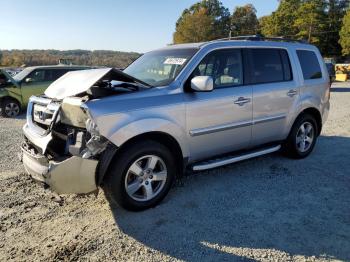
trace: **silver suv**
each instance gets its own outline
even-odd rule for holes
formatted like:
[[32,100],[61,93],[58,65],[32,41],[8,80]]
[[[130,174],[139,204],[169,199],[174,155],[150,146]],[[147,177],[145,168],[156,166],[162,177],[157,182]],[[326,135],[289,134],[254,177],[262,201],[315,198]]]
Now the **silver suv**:
[[295,42],[261,38],[239,38],[202,43],[177,45],[146,53],[123,71],[107,68],[70,72],[53,83],[42,96],[31,97],[27,112],[27,122],[23,128],[25,139],[22,148],[22,160],[27,171],[32,177],[45,183],[58,193],[87,193],[97,190],[102,185],[108,196],[128,210],[142,210],[156,205],[165,197],[175,179],[187,170],[197,171],[210,169],[281,150],[291,157],[300,159],[309,155],[313,149],[329,112],[330,82],[327,69],[317,48],[311,45]]

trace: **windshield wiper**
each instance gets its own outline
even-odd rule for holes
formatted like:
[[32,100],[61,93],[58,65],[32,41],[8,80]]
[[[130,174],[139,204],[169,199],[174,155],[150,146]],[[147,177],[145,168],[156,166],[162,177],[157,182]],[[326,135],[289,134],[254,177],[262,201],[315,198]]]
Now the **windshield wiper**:
[[141,88],[146,88],[142,85],[137,83],[128,82],[118,81],[118,83],[114,84],[110,83],[112,82],[109,83],[111,88],[119,87],[131,89],[135,91],[140,89]]

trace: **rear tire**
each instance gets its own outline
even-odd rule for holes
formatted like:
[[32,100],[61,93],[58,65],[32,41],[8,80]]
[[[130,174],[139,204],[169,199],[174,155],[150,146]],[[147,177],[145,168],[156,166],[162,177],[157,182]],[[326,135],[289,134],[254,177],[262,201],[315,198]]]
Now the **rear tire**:
[[154,141],[144,141],[132,145],[118,154],[116,158],[109,168],[104,185],[107,195],[111,200],[115,201],[122,207],[128,210],[139,211],[153,207],[163,200],[169,191],[173,183],[176,176],[176,164],[175,159],[168,148],[162,144]]
[[289,157],[296,159],[301,159],[307,157],[313,150],[317,140],[318,132],[318,128],[317,123],[315,119],[312,115],[306,114],[302,114],[297,118],[285,143],[283,146],[283,150],[285,154]]
[[8,118],[12,118],[16,117],[20,114],[21,110],[21,108],[19,102],[14,99],[9,98],[5,98],[0,104],[1,108],[0,112],[0,116]]

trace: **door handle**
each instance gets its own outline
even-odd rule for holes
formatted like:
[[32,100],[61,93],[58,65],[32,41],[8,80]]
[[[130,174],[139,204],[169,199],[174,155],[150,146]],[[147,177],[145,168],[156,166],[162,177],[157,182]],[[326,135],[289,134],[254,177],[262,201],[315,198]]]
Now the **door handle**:
[[247,103],[251,102],[251,99],[250,98],[240,97],[238,99],[234,101],[234,104],[236,104],[240,106],[242,106]]
[[289,90],[287,94],[289,97],[293,97],[293,96],[297,95],[298,91],[294,89],[290,89],[292,90]]

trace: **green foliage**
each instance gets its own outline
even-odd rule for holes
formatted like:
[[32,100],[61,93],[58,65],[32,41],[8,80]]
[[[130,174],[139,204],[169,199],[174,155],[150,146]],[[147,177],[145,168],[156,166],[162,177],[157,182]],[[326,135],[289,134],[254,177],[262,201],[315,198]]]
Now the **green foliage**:
[[177,43],[196,42],[200,42],[209,40],[213,39],[213,33],[215,30],[213,24],[213,18],[207,15],[208,11],[204,8],[198,9],[200,10],[195,10],[192,14],[188,13],[184,15],[182,19],[177,26],[177,30],[174,34],[174,42]]
[[339,43],[341,44],[342,48],[342,54],[345,55],[350,55],[350,9],[349,9],[344,17],[341,30],[340,33],[340,39]]
[[291,38],[308,40],[307,41],[318,46],[323,54],[327,56],[335,56],[340,55],[341,48],[338,42],[342,19],[345,13],[346,7],[350,1],[347,0],[281,0],[278,9],[269,16],[266,16],[259,19],[261,33],[266,36],[281,36]]
[[28,66],[41,65],[52,65],[57,64],[59,59],[70,59],[75,65],[86,65],[103,66],[124,68],[140,56],[138,53],[133,53],[99,50],[94,51],[82,50],[70,50],[66,51],[50,50],[1,50],[0,65],[8,67],[13,66],[19,66],[24,65]]
[[[227,37],[229,33],[230,19],[230,13],[228,9],[224,7],[220,1],[216,0],[203,0],[193,5],[189,8],[184,10],[181,16],[178,20],[176,24],[176,30],[173,37],[174,43],[183,43],[192,42],[213,40],[214,39]],[[192,34],[195,32],[195,35]],[[200,31],[196,30],[200,29]]]
[[261,26],[261,31],[263,35],[268,36],[273,36],[290,37],[295,35],[298,33],[296,29],[293,25],[295,20],[297,16],[297,11],[301,3],[301,0],[281,0],[277,10],[270,15],[265,17],[260,20],[262,22],[260,26]]
[[247,35],[253,35],[257,33],[258,31],[259,26],[259,22],[256,15],[256,11],[255,7],[251,4],[247,4],[247,5],[239,7],[236,7],[231,17],[231,28],[232,36]]
[[314,44],[319,44],[321,40],[320,39],[321,35],[319,33],[324,31],[325,25],[324,21],[326,20],[326,16],[324,12],[325,8],[324,3],[318,0],[309,0],[301,3],[296,13],[295,20],[293,26],[298,34],[295,35],[297,39],[307,39],[308,42]]

